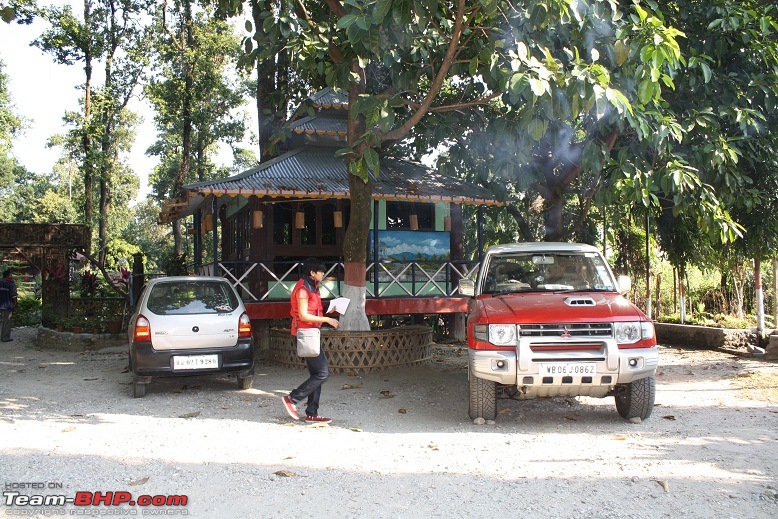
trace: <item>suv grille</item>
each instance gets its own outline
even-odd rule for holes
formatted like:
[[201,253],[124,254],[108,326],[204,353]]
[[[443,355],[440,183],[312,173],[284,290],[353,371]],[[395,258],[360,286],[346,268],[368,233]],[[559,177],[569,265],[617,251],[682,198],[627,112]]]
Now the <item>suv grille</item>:
[[612,327],[611,323],[578,323],[576,324],[520,325],[520,337],[536,337],[559,338],[566,333],[572,337],[581,338],[607,338],[612,336]]

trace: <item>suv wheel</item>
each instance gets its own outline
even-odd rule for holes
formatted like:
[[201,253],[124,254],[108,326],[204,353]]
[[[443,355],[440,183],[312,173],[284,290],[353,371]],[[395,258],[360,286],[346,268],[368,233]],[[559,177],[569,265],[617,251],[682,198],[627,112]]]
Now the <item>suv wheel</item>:
[[483,418],[486,420],[494,420],[497,414],[496,403],[496,382],[477,377],[468,372],[469,384],[469,415],[471,419]]
[[651,376],[618,386],[615,398],[615,402],[618,413],[624,418],[627,419],[638,417],[642,420],[647,419],[651,414],[654,406],[655,398],[655,378]]

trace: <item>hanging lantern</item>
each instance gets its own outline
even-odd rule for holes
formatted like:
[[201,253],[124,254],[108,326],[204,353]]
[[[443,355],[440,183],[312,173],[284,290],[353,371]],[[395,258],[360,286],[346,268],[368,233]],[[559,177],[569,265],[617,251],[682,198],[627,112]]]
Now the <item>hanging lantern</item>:
[[418,217],[416,214],[412,214],[409,216],[410,222],[410,226],[411,230],[415,230],[414,231],[419,229],[418,221]]
[[297,211],[295,214],[295,228],[298,229],[303,229],[305,226],[305,213],[302,211]]
[[337,228],[342,228],[343,224],[342,211],[338,210],[337,210],[333,212],[334,222],[334,226]]
[[210,216],[204,218],[201,223],[201,234],[205,234],[213,229],[213,224],[212,219]]
[[252,216],[252,225],[254,229],[259,229],[263,228],[264,224],[264,215],[262,210],[254,210]]

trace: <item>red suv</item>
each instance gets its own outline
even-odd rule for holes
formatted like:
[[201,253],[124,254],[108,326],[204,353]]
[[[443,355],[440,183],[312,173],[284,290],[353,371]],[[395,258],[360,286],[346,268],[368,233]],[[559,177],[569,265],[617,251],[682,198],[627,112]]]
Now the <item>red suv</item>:
[[496,392],[498,385],[509,386],[517,398],[565,396],[615,397],[616,409],[622,417],[646,419],[652,413],[655,397],[655,372],[659,361],[653,324],[641,310],[624,298],[622,294],[629,290],[629,278],[621,276],[617,282],[605,260],[596,248],[581,244],[540,242],[493,246],[486,251],[477,281],[465,280],[460,281],[460,292],[473,297],[468,318],[469,382],[469,414],[471,418],[495,419],[497,412]]

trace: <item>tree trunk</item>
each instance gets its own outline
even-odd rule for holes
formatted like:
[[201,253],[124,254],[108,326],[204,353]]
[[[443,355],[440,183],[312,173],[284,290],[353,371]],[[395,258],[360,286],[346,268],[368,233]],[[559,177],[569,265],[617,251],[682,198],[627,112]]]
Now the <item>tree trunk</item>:
[[274,90],[274,75],[275,63],[269,59],[262,62],[257,62],[256,104],[258,124],[258,142],[260,154],[260,163],[273,158],[270,149],[274,118],[273,113],[272,104],[269,100],[271,92]]
[[[346,313],[340,318],[340,327],[347,331],[365,331],[370,329],[365,309],[366,293],[366,261],[372,210],[372,195],[373,183],[368,179],[367,183],[359,177],[349,173],[350,207],[350,220],[344,237],[343,252],[345,266],[343,295],[351,300]],[[365,133],[365,116],[349,117],[348,124],[348,146],[355,146],[356,141]],[[365,92],[365,72],[354,63],[351,68],[361,79],[358,83],[352,82],[349,92],[349,105],[354,106],[358,96]],[[354,158],[350,157],[346,159],[347,168]],[[363,144],[356,152],[364,151]]]
[[[171,196],[176,197],[184,184],[188,174],[190,166],[192,123],[191,105],[192,101],[193,79],[193,66],[187,55],[187,51],[192,51],[194,46],[194,40],[192,32],[192,17],[191,0],[185,0],[184,5],[184,27],[186,38],[186,47],[180,51],[184,61],[185,73],[185,88],[183,94],[181,120],[182,118],[182,156],[173,186]],[[174,221],[173,226],[174,248],[176,256],[182,256],[182,240],[181,229],[179,221]]]
[[564,198],[555,196],[547,200],[547,208],[545,220],[545,224],[544,241],[560,241],[564,232],[563,225],[563,214]]
[[344,240],[343,252],[345,268],[343,296],[351,300],[346,313],[340,319],[340,328],[347,331],[365,331],[370,329],[365,307],[366,299],[366,272],[367,244],[369,239],[372,208],[372,182],[365,183],[359,178],[353,175],[349,175],[350,195],[350,219]]
[[[92,57],[91,35],[87,33],[87,38],[84,49],[85,92],[84,97],[84,117],[82,141],[84,153],[84,162],[83,166],[84,176],[84,222],[88,229],[85,247],[86,254],[91,254],[92,237],[91,232],[93,221],[92,186],[93,179],[92,152],[92,145],[90,136],[91,116],[91,97]],[[84,26],[89,28],[91,17],[91,0],[84,0]]]

